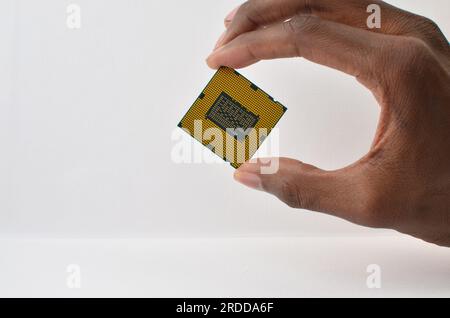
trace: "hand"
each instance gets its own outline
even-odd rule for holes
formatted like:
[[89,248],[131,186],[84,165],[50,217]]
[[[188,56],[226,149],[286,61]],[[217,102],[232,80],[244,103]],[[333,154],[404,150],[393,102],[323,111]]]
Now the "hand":
[[[399,9],[381,1],[369,0],[249,0],[228,16],[225,22],[227,29],[207,61],[210,67],[217,68],[222,65],[234,68],[241,68],[265,59],[300,57],[344,72],[354,77],[374,94],[381,108],[381,112],[378,129],[369,153],[351,166],[335,171],[325,171],[293,159],[280,159],[280,169],[275,175],[260,174],[260,163],[247,163],[235,172],[235,179],[248,186],[274,194],[291,207],[312,210],[331,214],[364,226],[394,229],[433,243],[450,247],[450,50],[449,43],[436,25],[430,20]],[[369,30],[367,26],[367,6],[373,2],[381,6],[381,29]]]

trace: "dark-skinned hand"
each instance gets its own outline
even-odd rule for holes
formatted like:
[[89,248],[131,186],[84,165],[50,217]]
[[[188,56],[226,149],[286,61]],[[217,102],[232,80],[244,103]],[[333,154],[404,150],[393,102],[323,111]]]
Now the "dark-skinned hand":
[[[378,128],[370,151],[356,163],[335,171],[325,171],[297,160],[280,158],[280,168],[276,174],[261,174],[260,163],[245,163],[235,174],[236,180],[250,187],[272,193],[292,207],[327,213],[364,226],[393,229],[439,245],[450,246],[450,50],[448,42],[435,23],[426,18],[407,12],[381,1],[369,0],[249,0],[231,13],[225,20],[226,31],[207,60],[208,65],[213,68],[224,66],[240,68],[268,59],[299,57],[342,71],[352,76],[373,93],[381,108]],[[367,23],[369,4],[378,4],[381,8],[381,29],[369,29]]]

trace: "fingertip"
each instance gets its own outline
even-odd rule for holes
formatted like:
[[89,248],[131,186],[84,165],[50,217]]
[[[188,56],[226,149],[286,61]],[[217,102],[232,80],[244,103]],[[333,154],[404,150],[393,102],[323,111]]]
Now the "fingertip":
[[214,54],[214,52],[213,52],[206,58],[206,62],[209,68],[216,70],[221,66],[217,64]]
[[261,177],[258,175],[260,174],[250,173],[239,169],[235,171],[234,176],[234,180],[248,187],[253,189],[262,191],[263,190]]
[[248,66],[258,62],[260,60],[256,60],[245,51],[234,45],[228,44],[218,48],[214,51],[207,57],[206,62],[211,69],[217,69],[222,66],[229,67],[235,69],[240,69]]
[[206,61],[209,67],[213,69],[218,69],[222,66],[225,66],[235,68],[234,65],[229,65],[229,58],[228,54],[224,54],[227,52],[225,45],[215,50],[207,57]]

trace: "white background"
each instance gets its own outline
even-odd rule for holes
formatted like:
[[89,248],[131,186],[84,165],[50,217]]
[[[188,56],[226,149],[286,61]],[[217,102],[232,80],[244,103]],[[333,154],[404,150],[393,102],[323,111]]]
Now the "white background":
[[[271,196],[246,189],[232,180],[232,168],[224,164],[179,165],[171,161],[171,152],[175,142],[171,138],[176,125],[213,74],[204,61],[223,29],[223,17],[240,2],[212,0],[173,1],[77,0],[82,10],[82,26],[80,30],[69,30],[66,25],[66,8],[70,1],[44,0],[1,0],[0,5],[0,238],[69,237],[162,238],[301,237],[340,237],[395,235],[389,231],[365,229],[331,217],[305,211],[292,210]],[[332,70],[298,59],[263,62],[241,72],[289,108],[288,112],[280,123],[281,154],[329,169],[342,167],[358,159],[369,149],[377,122],[378,108],[372,96],[352,78]],[[447,0],[420,1],[390,1],[404,8],[434,19],[448,36],[450,4]],[[414,240],[409,241],[429,257],[434,249],[439,256],[442,251]],[[3,242],[11,249],[35,250],[33,244]],[[347,245],[341,238],[341,250],[351,249],[346,258],[358,258],[358,248],[352,253],[352,238]],[[44,241],[41,254],[53,254],[52,243]],[[5,269],[12,267],[20,257],[11,253]],[[375,239],[374,244],[380,249],[391,244]],[[9,286],[21,286],[15,276],[10,276]],[[239,255],[229,255],[230,262],[239,261]],[[290,247],[285,256],[295,254],[296,248]],[[29,261],[29,254],[22,254]]]

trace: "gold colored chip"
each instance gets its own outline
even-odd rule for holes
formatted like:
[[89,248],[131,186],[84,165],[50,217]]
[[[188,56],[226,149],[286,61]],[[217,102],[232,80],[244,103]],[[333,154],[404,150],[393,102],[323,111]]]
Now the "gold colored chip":
[[251,159],[260,146],[287,110],[286,108],[239,73],[231,68],[221,67],[216,73],[181,121],[178,126],[184,130],[224,160],[228,162],[235,168],[239,168],[242,164]]

